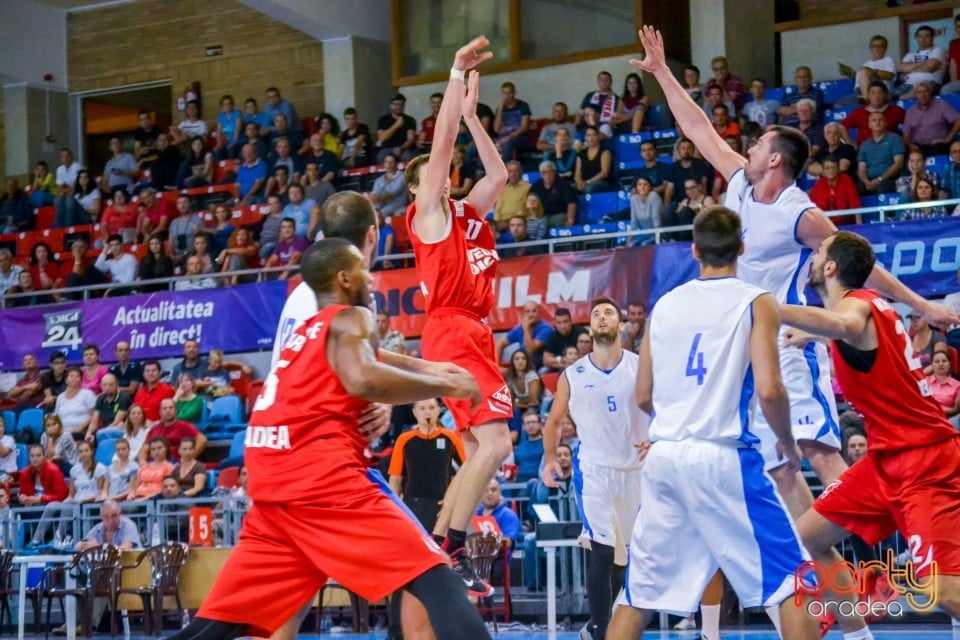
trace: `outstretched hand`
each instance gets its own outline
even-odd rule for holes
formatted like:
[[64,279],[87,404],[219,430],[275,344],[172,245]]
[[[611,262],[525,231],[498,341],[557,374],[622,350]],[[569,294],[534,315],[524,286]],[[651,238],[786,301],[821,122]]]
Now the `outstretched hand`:
[[462,105],[462,113],[465,118],[476,116],[476,110],[479,99],[479,72],[475,70],[469,72],[467,81],[466,92]]
[[629,63],[636,68],[649,73],[653,73],[659,70],[666,69],[667,67],[662,36],[660,32],[653,27],[645,24],[638,33],[640,41],[645,53],[643,60],[635,58],[630,58]]
[[479,51],[489,45],[489,40],[482,35],[475,38],[456,52],[453,67],[458,70],[465,71],[474,68],[482,62],[493,57],[493,53],[488,51],[485,52]]

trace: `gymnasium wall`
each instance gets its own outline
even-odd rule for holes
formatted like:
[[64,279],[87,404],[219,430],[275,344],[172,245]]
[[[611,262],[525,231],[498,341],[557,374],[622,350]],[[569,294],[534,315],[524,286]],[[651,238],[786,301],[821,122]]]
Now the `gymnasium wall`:
[[[232,0],[179,0],[175,4],[164,0],[142,0],[133,3],[68,14],[67,25],[69,91],[82,91],[169,79],[172,83],[174,120],[179,121],[176,99],[190,82],[200,81],[202,89],[204,119],[211,121],[219,109],[218,100],[222,94],[231,93],[241,110],[246,97],[255,97],[262,109],[266,87],[277,86],[284,97],[293,103],[301,116],[317,113],[323,106],[323,47],[319,41]],[[205,47],[223,46],[223,56],[205,58]]]

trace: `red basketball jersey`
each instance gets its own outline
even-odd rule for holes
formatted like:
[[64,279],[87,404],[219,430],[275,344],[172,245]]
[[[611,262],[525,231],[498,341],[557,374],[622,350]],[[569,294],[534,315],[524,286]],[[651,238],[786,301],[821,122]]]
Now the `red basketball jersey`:
[[465,200],[455,201],[451,199],[448,204],[452,214],[448,224],[448,231],[444,239],[435,243],[425,243],[419,239],[413,229],[413,220],[416,214],[416,203],[409,205],[406,215],[406,222],[410,239],[414,250],[417,272],[421,279],[421,287],[426,303],[426,312],[441,308],[453,308],[469,312],[483,318],[488,315],[494,300],[493,285],[499,259],[495,246],[495,239],[487,221]]
[[947,420],[942,409],[932,396],[919,360],[916,356],[910,339],[896,311],[873,290],[854,290],[847,295],[869,302],[878,340],[876,359],[869,372],[865,373],[854,368],[843,358],[836,340],[831,348],[837,378],[845,397],[865,419],[870,451],[892,451],[915,448],[937,443],[957,436],[957,432]]
[[364,454],[366,443],[357,426],[358,417],[368,403],[348,394],[328,361],[326,345],[329,327],[336,315],[350,307],[342,305],[329,305],[298,327],[287,341],[254,406],[245,438],[245,462],[249,471],[249,495],[256,502],[287,502],[312,501],[336,495],[346,489],[338,479],[345,477],[341,472],[359,470],[362,477],[367,463]]

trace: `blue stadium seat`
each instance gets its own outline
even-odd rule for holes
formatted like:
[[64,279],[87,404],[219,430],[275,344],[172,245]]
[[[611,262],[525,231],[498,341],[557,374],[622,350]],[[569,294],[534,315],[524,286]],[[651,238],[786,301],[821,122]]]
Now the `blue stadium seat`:
[[25,469],[29,464],[29,447],[24,444],[16,444],[17,454],[17,469]]
[[874,207],[878,206],[879,202],[878,196],[874,195],[865,195],[861,197],[861,203],[863,208],[867,208]]
[[534,172],[526,172],[522,174],[522,179],[526,182],[532,185],[538,180],[540,179],[540,174],[538,170]]
[[853,93],[854,81],[848,78],[840,79],[814,83],[816,87],[820,89],[824,94],[824,99],[827,104],[831,104],[844,97]]
[[617,136],[615,140],[614,151],[616,166],[621,170],[626,169],[639,168],[643,162],[640,153],[640,144],[643,142],[652,138],[651,132],[643,132],[638,134],[626,134]]
[[880,194],[877,197],[877,205],[891,205],[904,204],[908,201],[900,194],[895,192],[894,193]]
[[17,425],[16,420],[16,416],[14,412],[9,410],[3,410],[2,415],[4,425],[5,433],[11,434],[15,432]]
[[784,87],[774,87],[765,89],[764,95],[765,99],[770,99],[775,100],[782,103],[785,98],[786,92]]
[[19,431],[28,430],[33,433],[35,437],[39,440],[43,430],[42,426],[44,414],[43,410],[36,408],[23,410],[18,418],[16,430]]
[[597,193],[580,196],[578,208],[579,214],[578,218],[581,224],[589,224],[600,222],[603,217],[616,212],[618,205],[618,196],[616,191]]
[[960,110],[960,94],[951,94],[947,95],[939,96],[949,103],[955,110]]
[[935,173],[942,177],[950,161],[949,156],[945,155],[939,156],[932,156],[926,159],[926,169]]
[[207,418],[204,422],[205,424],[216,423],[224,424],[222,423],[234,424],[243,422],[242,403],[238,395],[230,395],[222,396],[214,399]]
[[95,461],[106,466],[110,465],[115,452],[115,448],[117,439],[112,438],[99,442],[95,454]]
[[672,114],[665,104],[653,104],[648,110],[646,116],[646,122],[653,130],[673,129],[674,125],[674,120]]
[[848,116],[856,107],[845,107],[841,108],[826,109],[825,120],[827,122],[839,122]]
[[898,100],[894,103],[901,107],[905,111],[917,103],[917,99],[910,99],[906,100]]
[[241,431],[234,434],[228,454],[228,458],[237,458],[242,459],[244,452],[244,448],[245,432]]
[[674,128],[664,128],[652,132],[652,138],[654,141],[663,140],[668,140],[675,139],[679,137],[679,131]]

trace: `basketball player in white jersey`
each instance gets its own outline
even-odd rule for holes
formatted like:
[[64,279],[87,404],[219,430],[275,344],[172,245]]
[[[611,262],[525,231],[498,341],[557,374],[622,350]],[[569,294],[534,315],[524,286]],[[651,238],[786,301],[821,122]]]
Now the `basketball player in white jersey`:
[[[772,293],[778,303],[805,304],[804,290],[812,256],[824,239],[836,233],[836,226],[794,183],[809,155],[809,144],[804,134],[790,127],[771,126],[750,151],[747,160],[732,150],[716,132],[702,110],[689,96],[666,65],[662,37],[653,27],[646,26],[638,33],[645,52],[644,60],[630,59],[632,66],[652,74],[660,84],[675,119],[709,163],[729,181],[724,205],[740,215],[743,231],[744,254],[738,262],[738,278]],[[829,378],[829,363],[824,345],[811,343],[803,351],[789,346],[781,339],[780,359],[784,382],[789,393],[791,421],[800,450],[826,487],[847,468],[839,453],[839,422]],[[762,418],[756,426],[764,459],[795,519],[812,506],[812,494],[797,472],[785,467],[775,454],[776,439]],[[960,321],[950,310],[921,298],[877,264],[867,284],[885,296],[910,306],[935,326],[948,326]]]
[[557,487],[560,468],[555,458],[560,436],[560,420],[569,413],[578,427],[579,447],[574,453],[574,485],[583,528],[581,539],[591,555],[587,573],[587,587],[590,622],[580,636],[600,640],[605,638],[614,597],[620,588],[627,559],[627,545],[640,501],[640,448],[647,442],[649,417],[637,407],[635,395],[638,355],[622,348],[620,338],[622,326],[620,308],[611,298],[599,297],[591,303],[590,332],[593,338],[593,352],[565,368],[559,380],[544,432],[544,465],[541,476],[547,487]]
[[791,433],[789,397],[781,379],[778,349],[779,313],[774,297],[762,289],[737,279],[737,257],[743,250],[739,217],[727,208],[712,207],[698,214],[694,222],[694,257],[700,261],[700,278],[679,286],[661,298],[651,313],[640,351],[636,391],[638,404],[652,415],[649,447],[642,472],[641,503],[630,543],[627,576],[607,636],[614,640],[635,640],[657,610],[683,615],[695,610],[701,593],[719,567],[732,585],[744,607],[780,606],[785,640],[813,640],[820,637],[817,622],[793,602],[794,572],[809,556],[803,548],[790,517],[765,469],[753,423],[759,405],[776,437],[776,454],[792,472],[800,468],[799,452]]

